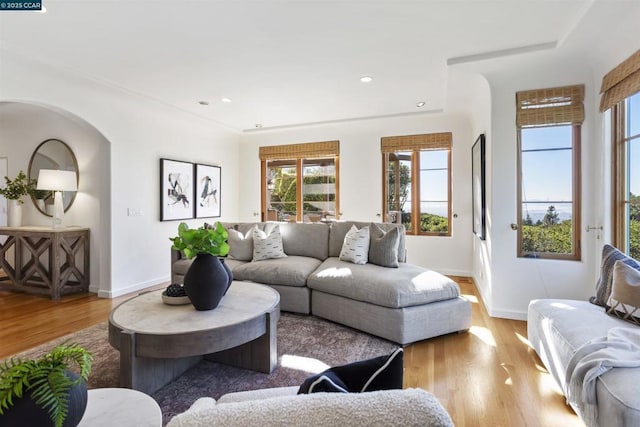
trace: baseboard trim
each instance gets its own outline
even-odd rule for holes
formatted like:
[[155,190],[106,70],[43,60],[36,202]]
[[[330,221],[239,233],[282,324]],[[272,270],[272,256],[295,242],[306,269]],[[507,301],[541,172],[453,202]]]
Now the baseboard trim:
[[438,269],[437,271],[442,274],[444,275],[451,276],[472,277],[472,273],[469,271],[462,270],[448,269]]
[[170,276],[165,276],[153,279],[143,282],[135,284],[129,286],[124,288],[120,288],[113,290],[98,290],[97,293],[99,297],[106,298],[114,298],[131,293],[135,292],[157,285],[164,283],[168,283],[170,280]]
[[492,317],[509,319],[514,320],[527,321],[527,313],[525,312],[513,310],[495,309],[490,308],[485,305],[486,306],[488,314]]

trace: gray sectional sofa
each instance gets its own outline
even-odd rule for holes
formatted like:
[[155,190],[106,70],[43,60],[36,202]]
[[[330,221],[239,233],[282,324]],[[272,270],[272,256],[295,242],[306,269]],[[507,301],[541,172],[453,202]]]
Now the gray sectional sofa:
[[[314,315],[373,334],[403,345],[440,335],[469,329],[471,325],[471,303],[460,295],[459,286],[452,280],[434,271],[406,263],[405,234],[402,225],[375,223],[379,228],[387,232],[398,227],[397,268],[381,266],[370,263],[360,265],[340,260],[340,254],[345,236],[352,225],[361,228],[371,224],[360,222],[305,223],[268,223],[222,223],[226,228],[236,230],[241,235],[248,235],[255,226],[268,233],[278,224],[286,257],[256,261],[251,260],[250,242],[238,240],[230,236],[231,251],[226,260],[234,275],[234,280],[251,281],[269,285],[280,293],[281,310]],[[172,283],[181,283],[192,261],[182,258],[179,252],[172,250]]]

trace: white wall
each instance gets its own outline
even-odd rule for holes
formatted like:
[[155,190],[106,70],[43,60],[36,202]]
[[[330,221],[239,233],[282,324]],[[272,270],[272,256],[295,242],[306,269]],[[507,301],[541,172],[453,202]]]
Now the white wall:
[[[109,143],[108,154],[100,153],[100,158],[82,155],[82,141],[75,148],[78,162],[89,168],[97,162],[108,167],[108,172],[100,176],[100,188],[109,192],[111,200],[106,202],[107,210],[100,219],[108,221],[110,248],[106,236],[98,241],[100,257],[104,257],[107,271],[100,271],[99,294],[103,296],[116,296],[169,280],[170,272],[170,243],[168,238],[175,235],[178,222],[159,222],[159,161],[161,157],[222,166],[222,220],[236,220],[238,209],[238,134],[211,122],[144,98],[90,80],[65,70],[56,69],[27,59],[5,50],[0,50],[0,101],[14,101],[48,105],[69,113],[94,127]],[[8,151],[10,173],[22,163],[25,170],[30,156],[16,142],[2,139],[2,151]],[[93,201],[82,199],[80,193],[68,215],[75,216],[85,203],[96,203],[105,206],[105,200]],[[127,208],[141,209],[142,216],[127,216]],[[188,221],[193,226],[202,224],[203,219]],[[74,222],[83,225],[83,218],[75,218]],[[92,227],[92,238],[99,232]]]
[[[597,261],[595,251],[595,233],[584,233],[584,226],[595,224],[594,200],[600,197],[591,190],[598,178],[592,172],[599,163],[600,142],[599,135],[594,135],[594,122],[597,117],[592,104],[595,93],[591,68],[585,60],[564,58],[557,52],[539,54],[516,61],[505,60],[484,73],[491,87],[491,133],[488,154],[490,164],[489,231],[490,238],[487,247],[475,253],[476,263],[483,264],[485,255],[490,261],[484,273],[489,276],[489,281],[480,289],[491,316],[526,319],[526,312],[529,301],[538,298],[564,298],[585,299],[592,294],[595,283],[593,266]],[[515,93],[522,90],[569,85],[585,84],[586,97],[585,102],[586,118],[582,127],[582,228],[578,230],[581,241],[581,261],[542,260],[517,257],[517,233],[511,229],[510,224],[517,223],[517,135],[515,123]]]
[[409,236],[407,240],[408,262],[430,268],[448,274],[470,275],[472,262],[471,251],[471,176],[470,169],[471,157],[470,148],[476,137],[472,134],[467,117],[460,114],[437,114],[355,121],[326,125],[247,133],[243,135],[241,146],[240,208],[239,219],[243,221],[254,221],[258,219],[254,214],[260,213],[260,165],[257,151],[260,146],[288,144],[332,140],[340,140],[340,211],[344,220],[379,221],[382,208],[382,165],[380,145],[380,138],[386,136],[408,135],[449,131],[453,133],[452,164],[452,210],[459,216],[453,220],[452,237],[419,237]]

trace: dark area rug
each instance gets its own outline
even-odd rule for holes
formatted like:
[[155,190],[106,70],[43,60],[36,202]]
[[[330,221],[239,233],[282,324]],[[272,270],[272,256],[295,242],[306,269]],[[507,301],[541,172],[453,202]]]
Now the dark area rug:
[[[175,380],[151,395],[162,408],[164,425],[175,415],[186,410],[197,398],[206,396],[216,398],[230,392],[285,386],[298,386],[310,375],[322,371],[328,366],[339,365],[391,353],[398,345],[382,339],[316,317],[283,313],[278,324],[278,366],[271,375],[206,361],[202,361]],[[38,357],[60,343],[66,341],[77,343],[91,351],[94,356],[93,370],[89,380],[88,388],[119,387],[119,354],[108,342],[108,331],[106,322],[39,346],[17,355],[24,358]]]

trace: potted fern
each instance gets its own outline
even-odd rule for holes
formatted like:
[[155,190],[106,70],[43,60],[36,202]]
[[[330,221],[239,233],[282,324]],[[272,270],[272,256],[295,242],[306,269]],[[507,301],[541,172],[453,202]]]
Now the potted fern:
[[[79,345],[63,343],[44,355],[36,359],[12,358],[0,364],[0,425],[36,425],[62,427],[76,426],[80,421],[86,408],[87,398],[86,382],[91,371],[93,357],[91,353]],[[70,369],[74,366],[78,368],[79,374]]]
[[228,236],[227,230],[219,222],[213,227],[202,227],[195,229],[190,229],[186,223],[180,223],[177,236],[169,239],[173,242],[172,249],[180,251],[189,259],[195,257],[184,277],[184,289],[194,307],[198,310],[210,310],[216,308],[222,298],[226,293],[233,279],[231,271],[224,262],[224,258],[228,253],[230,248],[227,242]]
[[5,187],[0,188],[0,195],[5,197],[9,201],[8,218],[8,225],[12,227],[18,227],[22,225],[22,206],[23,202],[22,197],[32,194],[35,190],[36,186],[36,180],[29,180],[22,170],[20,170],[16,178],[12,180],[5,176]]

